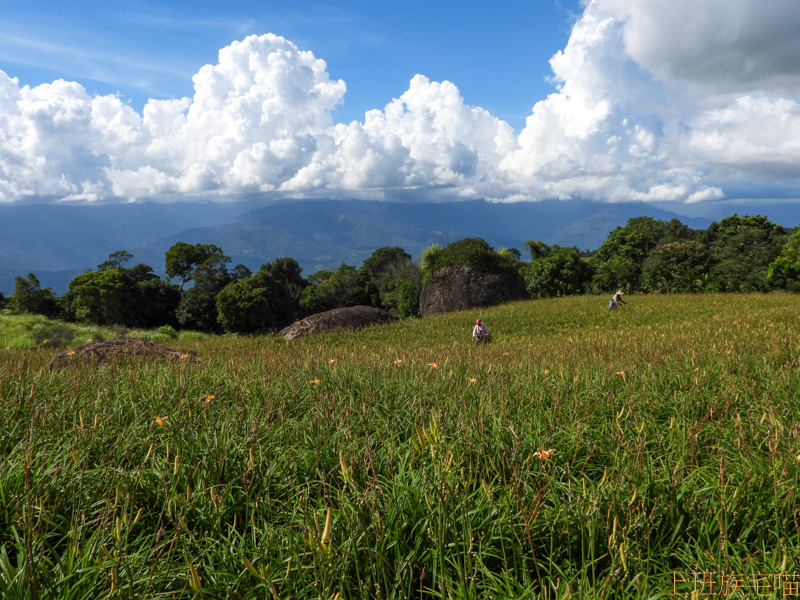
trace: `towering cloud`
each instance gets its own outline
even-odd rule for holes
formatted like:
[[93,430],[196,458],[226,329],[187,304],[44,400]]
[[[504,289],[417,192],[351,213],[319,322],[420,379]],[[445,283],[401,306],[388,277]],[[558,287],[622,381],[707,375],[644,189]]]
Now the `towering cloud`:
[[499,200],[581,197],[595,199],[697,202],[756,189],[763,195],[785,194],[800,179],[800,15],[793,0],[725,0],[657,2],[650,0],[592,0],[574,27],[567,46],[552,58],[554,93],[534,103],[524,129],[518,133],[484,109],[467,104],[455,84],[415,75],[405,93],[351,123],[334,123],[331,115],[346,93],[345,82],[330,79],[325,62],[276,35],[250,36],[221,50],[216,65],[205,65],[195,76],[192,98],[148,101],[141,115],[114,96],[90,96],[80,85],[62,80],[30,89],[0,70],[0,201],[11,202],[35,198],[88,201],[159,196],[228,195],[256,192],[299,195],[356,195],[382,197],[412,188],[452,198],[483,197]]

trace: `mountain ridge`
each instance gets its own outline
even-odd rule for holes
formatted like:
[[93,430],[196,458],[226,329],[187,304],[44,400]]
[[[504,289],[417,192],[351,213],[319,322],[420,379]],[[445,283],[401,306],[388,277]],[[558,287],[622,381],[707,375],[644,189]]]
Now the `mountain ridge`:
[[711,218],[685,216],[653,204],[637,202],[600,203],[577,200],[548,200],[536,202],[498,203],[476,200],[450,203],[319,199],[293,201],[159,204],[155,202],[97,205],[0,205],[0,292],[13,293],[13,277],[34,272],[43,286],[50,286],[59,294],[65,291],[70,278],[103,262],[111,252],[124,249],[133,254],[132,264],[144,262],[163,275],[164,252],[176,242],[217,244],[232,260],[233,265],[241,263],[253,270],[280,257],[294,257],[307,275],[317,270],[336,267],[343,262],[357,266],[380,246],[400,246],[416,260],[431,243],[443,245],[467,237],[482,237],[491,245],[521,248],[529,238],[585,250],[595,250],[615,227],[624,225],[631,217],[646,216],[662,220],[677,219],[694,229],[704,229],[712,222]]

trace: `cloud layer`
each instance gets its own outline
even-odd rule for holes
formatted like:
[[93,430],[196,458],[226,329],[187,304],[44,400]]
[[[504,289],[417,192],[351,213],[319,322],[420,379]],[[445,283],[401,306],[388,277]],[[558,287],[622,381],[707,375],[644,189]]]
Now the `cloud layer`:
[[344,81],[330,79],[325,62],[277,35],[250,36],[221,50],[217,64],[204,66],[194,77],[193,98],[148,101],[141,115],[114,96],[90,96],[80,84],[61,80],[30,89],[0,70],[0,202],[35,200],[96,201],[150,197],[221,197],[258,192],[284,196],[351,196],[385,198],[411,193],[450,199],[482,197],[502,201],[549,198],[699,202],[746,191],[765,197],[789,194],[800,178],[800,52],[800,15],[793,0],[772,0],[768,6],[754,0],[676,0],[668,5],[652,0],[592,0],[574,27],[567,46],[552,58],[554,93],[534,104],[524,129],[518,133],[482,108],[468,105],[454,83],[414,76],[404,94],[350,124],[333,122],[332,114],[347,92]]

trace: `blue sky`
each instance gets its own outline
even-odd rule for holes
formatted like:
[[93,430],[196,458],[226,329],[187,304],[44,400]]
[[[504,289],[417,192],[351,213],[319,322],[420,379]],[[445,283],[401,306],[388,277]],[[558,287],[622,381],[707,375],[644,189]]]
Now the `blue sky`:
[[549,58],[564,47],[581,6],[574,0],[532,0],[501,3],[469,2],[288,2],[63,2],[10,0],[4,3],[4,15],[0,25],[0,67],[22,84],[33,86],[63,78],[81,83],[90,94],[118,94],[140,112],[148,98],[166,99],[192,95],[192,76],[205,64],[216,62],[219,49],[252,34],[275,33],[326,61],[331,77],[345,80],[347,92],[334,117],[335,121],[361,120],[367,110],[381,107],[404,92],[411,78],[419,72],[436,81],[449,80],[457,85],[468,104],[481,106],[520,130],[534,103],[553,91]]
[[636,201],[699,205],[717,202],[800,201],[800,15],[796,0],[669,0],[534,0],[497,3],[414,2],[396,3],[26,2],[6,0],[0,25],[0,202],[80,202],[234,200],[244,197],[460,200],[479,198],[502,202],[576,198],[607,202]]

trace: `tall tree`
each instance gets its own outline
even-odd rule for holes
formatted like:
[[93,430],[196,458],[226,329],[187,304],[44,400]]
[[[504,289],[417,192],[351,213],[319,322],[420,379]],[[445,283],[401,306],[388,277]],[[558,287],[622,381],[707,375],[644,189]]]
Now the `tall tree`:
[[533,298],[542,298],[580,294],[584,292],[593,272],[587,261],[583,259],[577,247],[562,247],[557,245],[549,246],[540,241],[528,240],[523,247],[531,253],[531,262],[522,266],[522,271],[528,293]]
[[110,254],[107,260],[97,266],[98,270],[120,269],[134,256],[125,250],[121,250]]
[[154,327],[177,324],[175,314],[180,298],[180,294],[176,285],[160,280],[150,266],[144,263],[137,264],[130,268],[123,267],[134,256],[124,250],[110,254],[108,260],[100,264],[97,271],[87,271],[70,281],[68,292],[61,298],[68,319],[104,325],[116,324],[131,327]]
[[424,251],[422,265],[424,282],[435,271],[444,267],[465,264],[485,267],[491,270],[504,271],[516,277],[521,278],[517,262],[510,253],[497,253],[483,238],[465,238],[448,244],[444,249],[435,245]]
[[800,228],[796,228],[787,238],[779,256],[769,265],[767,276],[766,283],[771,289],[784,289],[795,292],[800,291]]
[[[277,329],[293,322],[300,316],[301,312],[300,302],[303,291],[310,283],[302,276],[302,269],[294,258],[284,257],[263,265],[254,277],[256,284],[263,288],[269,296],[270,308],[269,327]],[[264,273],[268,274],[273,279],[262,278]]]
[[643,265],[641,277],[643,290],[654,292],[685,292],[702,291],[709,286],[707,273],[710,258],[708,248],[703,244],[694,240],[683,240],[661,244],[652,250],[648,255]]
[[595,272],[591,287],[597,292],[607,292],[619,287],[630,290],[639,289],[642,283],[640,279],[645,260],[650,252],[660,244],[682,240],[694,239],[699,234],[675,219],[668,221],[655,220],[649,217],[630,218],[625,227],[616,227],[590,259]]
[[215,254],[193,268],[189,278],[194,280],[194,285],[183,293],[176,314],[179,322],[183,327],[211,332],[220,332],[221,328],[218,318],[218,311],[216,301],[217,294],[232,281],[232,276],[227,269],[227,264],[231,260],[227,256]]
[[182,291],[186,283],[195,278],[194,271],[206,262],[224,257],[222,250],[214,244],[189,244],[182,242],[177,242],[165,252],[165,272],[170,279],[180,278],[179,289]]
[[52,318],[58,316],[60,311],[56,295],[49,287],[42,288],[38,279],[33,273],[29,273],[26,278],[17,275],[14,280],[15,286],[15,292],[8,298],[7,308],[16,313],[23,313],[40,314]]
[[219,323],[224,331],[234,333],[250,333],[267,330],[269,324],[269,315],[270,309],[268,297],[263,288],[256,287],[250,279],[228,283],[217,295],[215,299]]
[[399,247],[383,247],[374,251],[370,257],[366,259],[358,271],[359,286],[362,288],[365,302],[374,307],[385,309],[402,318],[418,315],[418,302],[421,285],[422,274],[419,266],[412,262],[411,256]]
[[781,226],[770,221],[764,216],[739,216],[735,214],[712,224],[705,232],[703,239],[710,249],[712,264],[708,272],[714,284],[720,291],[739,292],[767,290],[767,277],[770,264],[779,256],[786,237],[786,230]]
[[106,269],[97,271],[89,270],[69,281],[69,288],[63,299],[68,317],[72,320],[103,325],[129,325],[135,302],[135,283],[119,269]]
[[356,267],[343,263],[333,271],[321,271],[311,275],[308,280],[313,284],[306,287],[303,291],[300,303],[304,313],[309,314],[325,311],[330,309],[364,304],[366,300],[361,286]]
[[278,329],[293,322],[300,315],[300,298],[308,283],[301,275],[302,270],[293,258],[279,258],[273,262],[262,265],[257,273],[248,278],[229,283],[217,294],[216,301],[219,323],[225,331],[244,333]]

